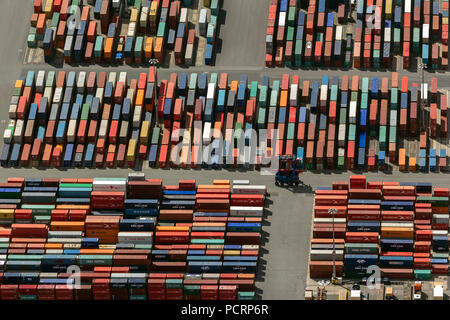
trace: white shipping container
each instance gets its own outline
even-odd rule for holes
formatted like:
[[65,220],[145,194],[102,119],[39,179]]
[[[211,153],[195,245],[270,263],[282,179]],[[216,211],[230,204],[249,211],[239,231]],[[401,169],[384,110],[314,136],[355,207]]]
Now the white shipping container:
[[103,191],[126,192],[126,188],[127,184],[126,180],[100,180],[94,179],[93,181],[93,185],[92,187],[93,191]]
[[46,97],[48,100],[48,104],[52,104],[53,102],[53,88],[51,87],[46,87],[44,90],[43,98],[44,97]]
[[[46,249],[46,254],[52,254],[57,255],[64,254],[64,250],[62,249]],[[49,278],[45,276],[44,277],[43,273],[40,273],[40,278]],[[52,272],[51,274],[53,274]],[[54,278],[56,278],[55,276]]]
[[17,105],[13,104],[14,105],[10,105],[9,110],[9,118],[11,119],[15,119],[16,117],[16,115]]
[[232,193],[241,194],[261,194],[265,195],[267,192],[267,187],[264,185],[238,185],[232,187]]
[[140,278],[140,279],[148,277],[146,273],[111,273],[111,278],[121,278],[119,279],[128,278]]
[[436,300],[443,300],[443,287],[440,285],[436,285],[433,290],[433,299]]
[[335,36],[336,41],[340,41],[342,40],[343,32],[343,27],[341,25],[337,25],[336,27]]
[[258,217],[262,217],[263,213],[263,207],[253,207],[235,206],[231,206],[230,209],[230,216],[245,216]]
[[112,2],[113,8],[117,8],[116,9],[120,7],[120,4],[121,0],[112,0]]
[[381,228],[386,227],[392,228],[390,227],[399,228],[412,228],[414,227],[414,223],[413,222],[403,221],[387,222],[389,221],[382,221],[381,224]]
[[141,10],[140,21],[140,25],[142,28],[146,28],[147,26],[148,17],[149,13],[148,7],[142,7]]
[[[314,223],[333,223],[333,218],[314,218]],[[346,223],[346,218],[334,218],[334,223],[338,224],[339,223]]]
[[277,24],[281,27],[285,26],[286,16],[286,12],[280,11],[279,15],[279,19],[278,21],[280,22]]
[[82,71],[81,73],[80,71],[78,76],[77,83],[77,92],[81,93],[85,93],[84,92],[86,85],[86,72]]
[[343,148],[339,148],[338,151],[338,156],[340,157],[344,157],[345,155],[345,149]]
[[326,84],[322,84],[320,88],[320,101],[325,101],[325,102],[327,101],[328,91],[328,86]]
[[208,84],[207,95],[207,100],[214,100],[215,96],[215,92],[216,86],[214,83],[210,83]]
[[[314,249],[310,251],[310,257],[311,261],[332,261],[333,259],[333,250],[314,250]],[[338,262],[339,261],[343,260],[344,256],[344,250],[335,250],[335,258]]]
[[[74,244],[79,243],[81,244],[82,239],[80,238],[49,238],[47,241],[51,243],[76,243]],[[61,249],[56,249],[59,250]]]
[[352,124],[356,124],[356,118],[357,102],[355,101],[350,101],[349,118],[349,123]]
[[250,183],[250,181],[248,180],[233,180],[232,184],[235,185],[249,185]]
[[404,11],[406,13],[411,13],[411,0],[405,0]]
[[202,141],[203,139],[203,144],[209,144],[211,140],[211,123],[209,122],[205,122],[204,125],[203,130],[203,134]]
[[448,234],[448,230],[432,230],[432,234],[434,235],[447,236]]
[[292,84],[290,90],[290,106],[297,106],[298,89],[298,85],[296,84]]
[[397,126],[397,110],[391,110],[390,113],[390,126]]
[[117,72],[110,72],[108,78],[108,82],[112,82],[113,84],[113,86],[116,82],[117,74]]
[[38,71],[37,75],[36,84],[36,92],[41,93],[43,93],[45,84],[45,71],[41,70],[42,71]]
[[95,96],[97,99],[98,97],[100,101],[99,101],[101,105],[103,104],[104,90],[104,88],[97,88],[96,90],[96,94]]
[[117,82],[122,82],[124,85],[125,87],[127,84],[127,72],[120,72],[119,77],[119,81]]
[[108,129],[108,120],[103,119],[102,121],[101,119],[98,135],[99,138],[106,138],[107,133]]
[[136,34],[136,23],[134,22],[130,22],[128,26],[127,36],[130,37],[134,38]]
[[206,25],[208,21],[208,10],[204,8],[200,10],[199,18],[198,19],[198,23],[200,24],[204,24]]
[[391,28],[386,27],[384,31],[384,42],[386,43],[391,41]]
[[185,64],[188,66],[192,66],[193,64],[193,44],[188,44],[186,45],[185,56]]
[[132,89],[128,89],[127,92],[126,98],[129,99],[130,99],[131,103],[131,106],[134,106],[134,90]]
[[346,135],[346,124],[339,124],[338,133],[338,143],[339,147],[345,147]]
[[153,232],[120,232],[119,231],[118,236],[119,243],[125,243],[144,244],[152,244]]
[[53,104],[57,104],[60,105],[62,101],[62,95],[63,89],[61,88],[56,88],[53,96]]
[[3,139],[6,144],[10,144],[12,141],[12,137],[13,135],[11,130],[7,128],[4,132]]
[[182,23],[186,23],[188,18],[187,13],[188,15],[188,11],[187,8],[181,8],[180,11],[180,17],[179,22]]
[[429,41],[427,41],[429,37],[429,24],[422,24],[422,39],[427,42]]
[[428,83],[422,83],[421,86],[421,100],[425,100],[426,103],[428,99]]
[[75,142],[76,131],[77,125],[77,121],[76,119],[72,119],[68,121],[70,122],[69,123],[67,131],[67,142],[71,143]]
[[15,143],[22,143],[22,139],[24,131],[24,120],[22,119],[17,119],[15,128],[14,132],[13,137]]
[[134,110],[133,119],[133,128],[139,128],[141,123],[142,113],[142,106],[136,106]]

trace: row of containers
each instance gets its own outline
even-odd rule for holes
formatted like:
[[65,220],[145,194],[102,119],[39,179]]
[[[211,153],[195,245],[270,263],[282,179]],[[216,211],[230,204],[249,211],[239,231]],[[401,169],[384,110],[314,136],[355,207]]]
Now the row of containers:
[[180,180],[177,185],[163,185],[162,179],[146,179],[143,173],[132,173],[127,178],[49,179],[10,178],[0,186],[0,268],[0,300],[45,300],[145,300],[184,299],[225,300],[232,299],[247,300],[255,298],[255,276],[257,272],[266,190],[266,186],[250,184],[248,180],[216,180],[210,185],[197,184],[195,180]]
[[[382,278],[428,280],[433,276],[448,275],[449,215],[448,209],[450,188],[433,188],[431,183],[409,183],[366,181],[366,176],[350,176],[350,181],[335,181],[331,187],[318,188],[315,193],[315,200],[309,269],[311,278],[328,278],[332,276],[333,266],[333,229],[335,238],[336,276],[351,279],[369,277],[373,272],[372,266],[379,266]],[[332,207],[337,211],[334,215],[329,211]]]
[[[445,171],[447,167],[447,147],[436,148],[431,142],[447,137],[447,94],[437,90],[437,79],[433,78],[420,89],[418,83],[409,83],[407,76],[399,79],[397,72],[389,78],[325,77],[320,81],[301,81],[298,76],[283,75],[282,80],[273,80],[271,87],[269,77],[263,77],[262,82],[248,80],[245,75],[229,84],[228,74],[171,74],[169,80],[161,80],[158,86],[156,67],[150,67],[148,73],[140,73],[139,79],[128,79],[126,72],[99,72],[29,71],[26,76],[16,82],[9,109],[10,122],[4,133],[0,162],[2,166],[44,167],[138,167],[148,163],[150,167],[244,167],[251,170],[270,165],[276,155],[293,155],[302,159],[307,170],[390,170],[391,165],[398,165],[401,171]],[[421,112],[421,105],[429,107],[429,111]],[[405,141],[415,144],[416,148],[405,145]]]
[[204,5],[209,6],[200,9],[198,21],[199,34],[196,34],[194,22],[188,19],[191,14],[192,0],[135,0],[131,1],[107,0],[91,0],[87,1],[75,0],[34,0],[34,11],[30,19],[30,28],[27,42],[29,48],[40,48],[44,49],[45,62],[49,62],[53,60],[57,51],[62,51],[65,63],[116,63],[137,64],[147,64],[150,59],[157,59],[160,64],[164,64],[168,52],[174,52],[175,64],[190,66],[195,64],[196,40],[198,36],[205,37],[207,41],[204,60],[206,64],[211,64],[214,48],[216,29],[219,11],[219,0],[203,1]]
[[[424,68],[432,70],[448,70],[448,1],[443,1],[440,9],[440,1],[420,0],[356,0],[356,6],[343,1],[310,0],[299,5],[298,0],[271,0],[266,37],[266,67],[281,66],[310,68],[314,67],[361,68],[368,69],[391,68],[393,55],[400,55],[405,69],[415,69],[415,57],[420,57]],[[355,23],[349,23],[349,17],[357,18]]]

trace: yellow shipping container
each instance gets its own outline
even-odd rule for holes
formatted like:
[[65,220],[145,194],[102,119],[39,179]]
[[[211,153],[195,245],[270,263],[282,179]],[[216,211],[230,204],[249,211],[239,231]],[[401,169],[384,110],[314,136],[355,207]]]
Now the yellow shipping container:
[[80,254],[83,255],[113,255],[114,253],[114,249],[80,249]]
[[223,253],[224,257],[225,255],[228,256],[239,256],[240,254],[240,250],[224,250]]
[[137,142],[136,139],[131,139],[129,142],[128,146],[127,155],[127,161],[131,162],[135,160],[135,154]]
[[411,239],[409,238],[414,238],[414,228],[406,227],[382,227],[381,230],[381,237],[384,238],[406,238]]
[[143,107],[144,103],[145,90],[143,89],[138,89],[136,97],[135,105]]
[[162,60],[163,52],[163,38],[161,37],[157,37],[155,42],[154,49],[154,57],[158,59]]
[[148,121],[143,121],[141,126],[140,139],[140,143],[146,145],[148,144],[149,134],[150,126],[150,122]]
[[157,226],[156,229],[156,231],[175,231],[173,232],[180,231],[186,231],[184,232],[190,231],[190,227],[188,226]]
[[22,88],[23,86],[23,80],[16,80],[15,84],[15,88]]
[[14,209],[0,209],[0,219],[14,219]]
[[386,0],[385,11],[386,20],[387,19],[392,19],[392,0]]
[[237,92],[239,82],[235,80],[231,82],[230,90],[232,90]]
[[448,17],[442,17],[442,25],[448,25]]
[[157,20],[158,7],[158,3],[156,1],[152,1],[151,4],[149,14],[149,21],[152,22],[156,22]]
[[211,0],[204,0],[204,2],[203,2],[205,7],[210,7],[211,3]]
[[44,5],[43,11],[46,15],[46,18],[51,20],[53,12],[52,14],[52,12],[53,0],[46,0],[45,3],[45,7]]
[[144,54],[146,59],[151,59],[153,55],[153,37],[147,37],[144,48]]
[[134,22],[137,23],[138,19],[138,10],[136,8],[132,8],[131,11],[130,18],[130,22]]
[[230,180],[224,180],[214,179],[213,182],[214,185],[225,185],[229,186],[230,184]]

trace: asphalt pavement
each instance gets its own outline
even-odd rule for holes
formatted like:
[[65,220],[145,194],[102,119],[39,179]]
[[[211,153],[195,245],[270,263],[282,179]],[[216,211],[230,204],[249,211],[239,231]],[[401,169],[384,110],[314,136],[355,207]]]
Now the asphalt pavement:
[[[270,194],[266,219],[263,228],[264,238],[258,283],[258,293],[265,299],[303,299],[306,282],[313,198],[309,188],[288,189],[275,187],[273,176],[262,176],[258,171],[234,171],[226,170],[144,169],[147,178],[162,178],[165,184],[175,184],[180,178],[195,179],[201,183],[208,183],[215,179],[249,179],[252,184],[266,184]],[[311,80],[319,80],[325,75],[330,76],[355,75],[371,77],[390,77],[390,72],[378,72],[355,70],[346,71],[332,70],[295,70],[283,68],[268,69],[264,67],[264,37],[270,0],[225,0],[222,8],[223,22],[218,35],[220,52],[216,54],[216,67],[204,66],[186,69],[175,66],[159,69],[159,79],[166,78],[173,72],[227,72],[230,79],[238,80],[241,74],[247,74],[249,80],[261,80],[262,76],[267,75],[274,79],[281,79],[283,73],[296,74],[302,79]],[[22,64],[26,57],[26,37],[29,26],[29,18],[32,12],[32,0],[2,0],[2,10],[0,10],[0,55],[1,59],[0,76],[0,94],[2,103],[0,109],[0,132],[3,132],[8,120],[8,107],[14,81],[29,70],[56,70],[52,66],[38,63]],[[0,181],[12,176],[27,177],[81,178],[86,177],[125,177],[133,169],[74,169],[64,170],[52,169],[42,170],[34,168],[28,169],[0,168]],[[449,186],[447,174],[418,174],[393,172],[389,174],[379,173],[367,173],[369,179],[389,181],[431,181],[437,186]],[[302,177],[306,185],[315,188],[319,186],[329,186],[335,180],[347,180],[351,173],[324,174],[305,173]],[[135,77],[141,72],[145,72],[147,68],[124,66],[113,68],[94,65],[77,67],[65,66],[64,71],[127,71],[130,77]],[[440,89],[450,87],[450,79],[447,73],[426,73],[426,77],[437,76]],[[410,81],[420,82],[420,75],[407,71],[399,71],[400,76],[409,76]]]

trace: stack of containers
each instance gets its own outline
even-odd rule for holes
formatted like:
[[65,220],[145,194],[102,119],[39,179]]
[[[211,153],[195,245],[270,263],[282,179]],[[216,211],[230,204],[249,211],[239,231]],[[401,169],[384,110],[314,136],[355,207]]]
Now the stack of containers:
[[278,7],[278,0],[272,0],[269,8],[269,12],[268,23],[266,33],[266,55],[265,62],[267,67],[271,67],[273,62],[274,51],[276,47],[274,41],[274,36],[276,36],[275,32],[277,15]]
[[[340,185],[339,188],[328,188],[330,187],[319,188],[315,192],[315,198],[313,228],[309,268],[310,278],[331,278],[333,270],[333,232],[334,230],[335,244],[334,248],[336,251],[335,259],[336,271],[336,276],[343,277],[343,267],[346,224],[348,195],[348,184],[344,185]],[[332,216],[329,212],[330,209],[336,209],[337,213]]]
[[215,43],[215,39],[217,30],[218,20],[220,9],[220,5],[219,0],[211,0],[209,6],[210,11],[209,20],[207,27],[206,38],[207,42],[205,50],[205,65],[211,65],[213,60],[213,54]]
[[356,138],[356,134],[357,104],[359,96],[359,76],[353,76],[351,83],[351,95],[348,116],[349,125],[348,126],[348,132],[347,155],[347,169],[352,170],[355,168],[355,152],[357,151]]
[[285,51],[285,47],[283,46],[285,43],[286,30],[287,28],[286,24],[287,20],[288,0],[280,0],[279,9],[277,30],[276,31],[276,40],[275,63],[276,66],[282,66]]
[[396,159],[397,145],[397,119],[398,113],[397,108],[398,110],[398,73],[393,73],[392,76],[391,93],[390,97],[389,120],[389,145],[388,143],[389,161],[394,164]]
[[380,212],[381,192],[379,183],[367,183],[365,176],[350,176],[350,182],[349,197],[347,209],[347,227],[345,235],[345,243],[344,270],[346,278],[361,278],[367,275],[367,267],[378,264],[378,249],[380,225]]
[[368,100],[369,80],[367,77],[363,77],[361,85],[361,98],[359,114],[360,115],[358,123],[359,132],[358,145],[358,158],[357,162],[358,168],[363,169],[365,168],[366,149],[367,135],[367,129],[368,107]]
[[404,4],[403,25],[403,48],[402,52],[403,60],[403,68],[405,69],[409,69],[411,64],[410,60],[411,42],[410,43],[411,35],[411,28],[412,12],[411,14],[412,8],[412,0],[406,0]]
[[413,275],[414,260],[413,256],[414,240],[414,205],[416,197],[415,187],[408,185],[402,185],[391,183],[383,183],[383,199],[381,206],[381,249],[380,265],[383,275],[392,278],[399,278],[412,279]]
[[422,232],[420,235],[424,240],[431,241],[431,248],[432,248],[430,260],[431,274],[448,274],[448,225],[449,221],[448,210],[448,189],[435,189],[432,195],[431,190],[431,186],[427,186],[425,190],[421,192],[421,195],[417,197],[417,204],[428,203],[431,205],[431,230],[428,230],[428,233]]
[[348,100],[349,78],[346,74],[342,78],[340,89],[341,95],[340,94],[339,118],[338,137],[338,141],[337,168],[341,169],[345,168],[345,155],[347,136],[347,126]]
[[447,1],[442,1],[442,10],[441,15],[442,13],[441,25],[442,23],[441,30],[441,37],[442,41],[441,50],[442,55],[441,58],[441,65],[442,69],[447,70],[448,68],[448,41],[449,23],[448,19],[449,15],[449,2]]
[[[316,139],[315,137],[316,133],[317,117],[317,107],[319,92],[319,82],[314,81],[312,85],[312,90],[310,95],[309,104],[309,121],[306,131],[307,129],[306,162],[306,168],[310,170],[315,170],[314,152],[316,143],[315,144]],[[304,96],[307,102],[310,94],[306,94],[306,90],[304,88],[303,92],[302,97]],[[309,92],[309,86],[307,86],[308,90]]]
[[24,188],[22,194],[21,211],[16,213],[16,219],[32,220],[32,223],[48,224],[51,219],[51,211],[57,207],[56,202],[58,183],[54,181],[47,182],[42,179],[25,179]]

